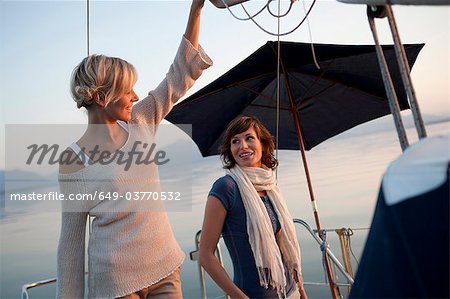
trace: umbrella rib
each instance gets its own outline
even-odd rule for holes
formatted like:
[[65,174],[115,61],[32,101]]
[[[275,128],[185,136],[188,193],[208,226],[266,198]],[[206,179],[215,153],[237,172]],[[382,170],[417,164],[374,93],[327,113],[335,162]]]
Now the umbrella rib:
[[[205,97],[209,96],[213,94],[218,93],[232,87],[238,87],[242,84],[255,79],[269,75],[273,73],[274,72],[268,72],[263,74],[249,78],[247,78],[241,81],[235,82],[220,88],[218,88],[202,95],[196,98],[189,101],[184,100],[175,105],[179,108],[183,107],[183,106],[199,100]],[[263,97],[265,95],[259,94]],[[251,90],[251,89],[247,87],[247,89]]]
[[[273,100],[273,98],[269,96],[254,90],[245,86],[241,86],[243,85],[239,86],[237,87],[239,87],[247,90],[257,95],[263,97],[261,98],[265,98],[269,100]],[[249,106],[261,107],[268,108],[275,108],[273,107],[268,105],[254,104],[249,104]],[[280,109],[285,110],[290,110],[289,107],[285,108],[287,107],[281,108],[280,106]]]
[[[267,105],[255,104],[253,104],[248,105],[254,107],[258,107],[274,109],[275,108]],[[272,98],[263,94],[257,92],[249,88],[247,88],[243,86],[239,86],[239,87],[248,89],[250,91],[267,98],[269,99],[273,99]],[[219,139],[221,135],[219,135],[211,144],[208,148],[207,152],[210,152],[214,144],[216,144],[217,140]],[[290,109],[289,108],[281,107],[278,109],[283,110],[290,111]],[[222,130],[224,129],[226,128],[222,128]]]
[[[350,89],[359,91],[362,93],[369,95],[375,99],[377,99],[381,102],[384,102],[386,99],[384,97],[375,95],[372,93],[367,92],[358,88],[356,88],[350,85],[345,84],[345,85],[341,82],[331,79],[327,78],[326,80],[327,80],[333,83],[333,84],[313,95],[307,97],[303,95],[303,96],[300,97],[300,99],[306,101],[315,97],[326,91],[334,86],[338,84],[340,84]],[[301,83],[297,78],[293,77],[290,77],[294,80],[299,83]],[[296,107],[297,107],[297,109],[300,102],[299,103]]]
[[[324,75],[328,70],[331,65],[334,61],[334,59],[327,63],[329,64],[321,69],[324,71],[321,71],[320,76],[316,76],[316,77],[313,83],[309,86],[304,94],[300,96],[300,100],[297,105],[296,103],[296,108],[298,108],[298,104],[299,106],[301,102],[306,100],[306,96],[311,89],[319,82],[319,79],[322,79]],[[318,94],[314,95],[315,96],[316,96],[321,93],[320,91]],[[294,78],[293,76],[294,80],[296,80],[295,76]],[[298,81],[297,81],[297,82],[301,83]],[[329,89],[331,87],[330,85]]]
[[[336,80],[329,78],[325,79],[333,83],[329,86],[315,94],[314,95],[306,96],[308,93],[317,82],[319,82],[319,79],[323,79],[324,74],[329,70],[329,68],[334,60],[333,60],[325,67],[323,72],[321,72],[320,76],[317,76],[314,81],[314,83],[309,86],[305,93],[300,96],[300,100],[297,105],[296,103],[296,108],[298,108],[301,103],[313,98],[325,92],[329,89],[338,84],[341,84],[345,86],[350,89],[358,90],[363,93],[370,95],[375,98],[382,102],[386,99],[381,96],[378,96],[367,92],[358,88],[345,84],[345,85],[341,82],[336,81]],[[291,77],[292,79],[298,83],[302,84],[301,83],[296,77],[292,76]]]
[[[212,148],[215,143],[216,145],[216,143],[221,136],[221,134],[219,134],[216,136],[218,137],[213,140],[215,141],[211,143],[209,147],[208,145],[207,152],[205,154],[207,155],[203,157],[206,157],[207,157],[209,153],[210,153]],[[221,132],[226,128],[224,127],[222,127],[221,130]],[[228,125],[227,123],[226,126]],[[203,152],[202,155],[203,156]]]
[[[204,97],[209,96],[212,94],[220,92],[232,87],[236,87],[244,89],[264,98],[270,100],[274,100],[271,96],[264,94],[249,87],[242,85],[242,84],[255,79],[256,78],[265,76],[271,73],[271,72],[262,75],[253,77],[239,82],[234,83],[219,89],[217,89],[201,96],[190,101],[189,102],[185,101],[181,102],[177,105],[179,108],[185,105],[193,102],[199,100]],[[273,107],[266,105],[257,105],[259,104],[253,105],[253,104],[250,106],[256,106],[260,107],[273,108]],[[285,110],[289,110],[289,108],[284,107],[279,109]]]
[[[267,108],[272,109],[276,109],[276,107],[266,105],[256,104],[251,104],[248,106],[256,107]],[[290,109],[285,107],[284,108],[280,107],[279,109],[281,110],[290,111]]]
[[[310,96],[301,95],[300,98],[301,101],[296,104],[296,108],[300,108],[298,106],[303,102],[313,98],[325,92],[329,89],[339,83],[337,82],[332,80],[328,80],[334,83],[331,85],[322,90],[321,90],[315,94],[314,94]],[[295,77],[293,79],[300,83]]]
[[[273,100],[273,98],[269,96],[256,91],[248,87],[241,85],[236,84],[237,86],[243,89],[245,89],[262,97],[271,100]],[[274,109],[274,107],[268,105],[256,104],[249,104],[248,106],[265,108]],[[220,134],[211,144],[208,148],[208,152],[210,152],[214,144],[216,144],[217,140],[220,138]],[[281,107],[278,109],[283,110],[290,111],[290,109],[285,107]],[[222,89],[224,90],[230,87],[231,87],[231,85],[224,88]]]

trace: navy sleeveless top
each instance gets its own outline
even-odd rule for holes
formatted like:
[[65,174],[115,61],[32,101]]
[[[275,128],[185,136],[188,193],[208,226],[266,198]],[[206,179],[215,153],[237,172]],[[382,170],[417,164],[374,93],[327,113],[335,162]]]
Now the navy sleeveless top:
[[[226,218],[222,230],[222,235],[233,263],[234,275],[234,282],[245,294],[251,298],[278,298],[276,290],[270,287],[266,289],[260,285],[259,278],[247,231],[246,214],[245,208],[237,185],[231,176],[227,175],[218,179],[213,185],[209,194],[219,199],[223,205],[227,212]],[[267,210],[275,235],[281,228],[280,223],[268,195],[261,198]],[[295,290],[295,282],[290,275],[283,258],[283,263],[285,267],[286,279],[286,295]]]

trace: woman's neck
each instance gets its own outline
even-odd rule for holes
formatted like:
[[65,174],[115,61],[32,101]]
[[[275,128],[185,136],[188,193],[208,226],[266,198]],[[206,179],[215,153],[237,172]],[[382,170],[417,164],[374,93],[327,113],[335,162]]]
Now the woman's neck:
[[114,119],[109,116],[105,113],[103,109],[96,107],[92,107],[88,112],[88,124],[106,124],[104,125],[112,124],[116,124],[118,119]]
[[117,124],[117,120],[109,118],[105,113],[96,109],[94,109],[88,112],[88,127],[85,133],[82,138],[89,143],[94,142],[102,144],[118,145],[122,145],[126,141],[127,135],[123,128],[122,128]]

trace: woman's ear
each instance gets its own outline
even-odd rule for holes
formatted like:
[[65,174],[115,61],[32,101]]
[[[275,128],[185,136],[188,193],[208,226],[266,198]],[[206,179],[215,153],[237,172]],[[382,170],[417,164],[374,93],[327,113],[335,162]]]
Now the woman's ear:
[[97,92],[93,95],[93,99],[96,104],[102,108],[106,107],[105,106],[105,101],[103,96],[102,98],[98,92]]

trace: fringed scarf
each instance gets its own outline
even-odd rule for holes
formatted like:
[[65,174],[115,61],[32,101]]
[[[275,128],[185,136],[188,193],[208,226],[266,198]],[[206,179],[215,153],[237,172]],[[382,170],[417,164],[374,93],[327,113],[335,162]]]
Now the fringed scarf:
[[[301,271],[300,249],[296,235],[294,224],[290,213],[276,183],[274,172],[270,169],[266,168],[252,167],[240,167],[237,163],[234,167],[226,171],[235,181],[238,185],[245,209],[246,209],[247,230],[249,237],[249,241],[254,257],[260,280],[260,285],[266,288],[270,286],[276,289],[280,299],[285,297],[286,277],[281,255],[282,253],[290,273],[292,276],[302,280]],[[272,203],[281,225],[280,237],[277,243],[267,211],[257,191],[266,191]]]

